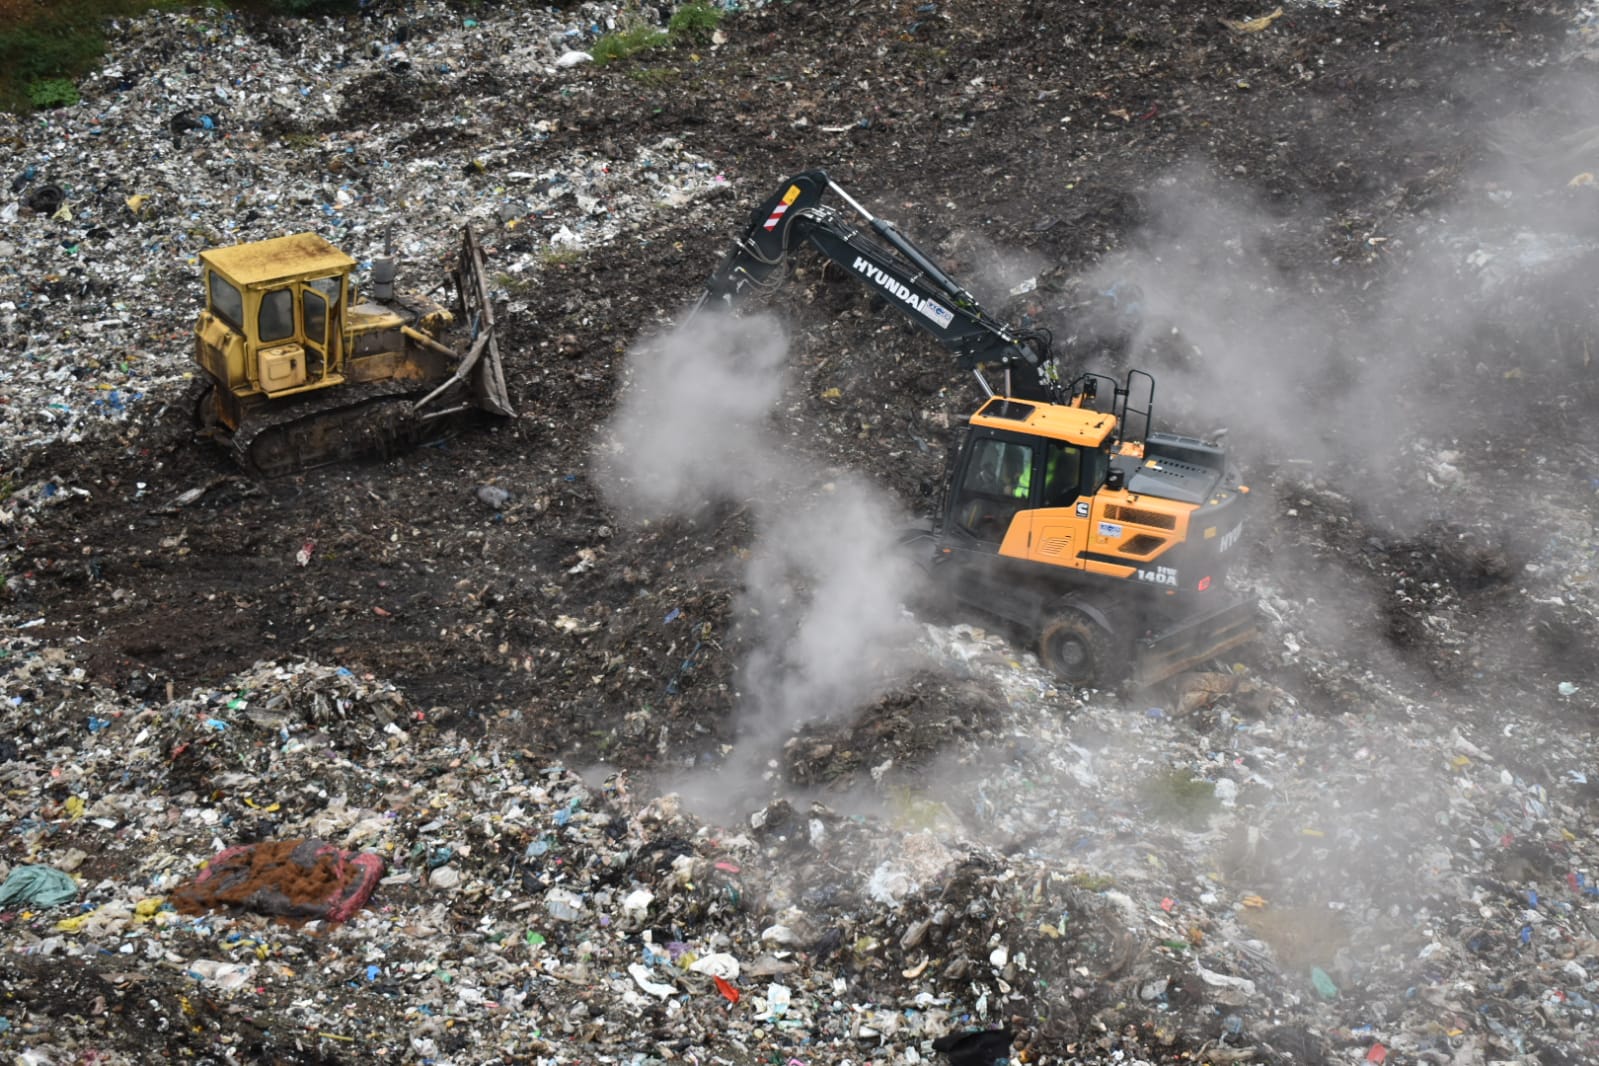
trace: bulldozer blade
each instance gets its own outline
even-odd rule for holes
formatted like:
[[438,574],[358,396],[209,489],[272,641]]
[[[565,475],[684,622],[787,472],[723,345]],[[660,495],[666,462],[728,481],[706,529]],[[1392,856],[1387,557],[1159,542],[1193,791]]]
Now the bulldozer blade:
[[476,406],[492,414],[508,417],[515,417],[504,377],[492,307],[486,283],[481,250],[471,227],[466,226],[464,233],[458,268],[458,285],[467,319],[473,325],[476,336],[466,365],[462,369],[467,375]]
[[1246,598],[1234,601],[1191,618],[1185,619],[1138,641],[1130,684],[1135,691],[1144,689],[1195,666],[1213,657],[1252,641],[1259,635],[1258,616],[1255,600]]

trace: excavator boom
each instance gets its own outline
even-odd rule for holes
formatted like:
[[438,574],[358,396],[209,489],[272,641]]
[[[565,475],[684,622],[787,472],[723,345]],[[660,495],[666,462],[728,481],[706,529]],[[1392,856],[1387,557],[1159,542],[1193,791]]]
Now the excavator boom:
[[[711,304],[731,308],[749,294],[769,294],[781,284],[786,257],[797,244],[806,244],[849,271],[954,355],[962,368],[1041,366],[1048,361],[1049,337],[1041,331],[1014,330],[985,313],[977,300],[886,220],[874,217],[819,169],[796,174],[752,213],[748,229],[707,283],[697,310]],[[821,201],[828,191],[837,195],[865,222],[870,234]]]

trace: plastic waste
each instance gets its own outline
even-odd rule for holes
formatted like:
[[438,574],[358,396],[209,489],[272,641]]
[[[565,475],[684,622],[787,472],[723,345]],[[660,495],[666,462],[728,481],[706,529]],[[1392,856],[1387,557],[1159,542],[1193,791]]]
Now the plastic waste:
[[78,896],[77,882],[68,874],[49,866],[35,864],[14,867],[0,888],[0,907],[12,906],[20,903],[40,907],[51,907],[70,902]]

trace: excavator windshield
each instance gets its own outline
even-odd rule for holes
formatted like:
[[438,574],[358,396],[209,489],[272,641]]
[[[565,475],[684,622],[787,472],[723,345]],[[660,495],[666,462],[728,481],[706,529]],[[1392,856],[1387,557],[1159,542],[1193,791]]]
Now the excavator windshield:
[[974,437],[969,443],[952,514],[955,524],[978,539],[999,541],[1015,515],[1030,506],[1034,465],[1034,447],[1031,441],[990,436]]
[[1001,540],[1014,515],[1026,510],[1069,508],[1080,499],[1093,496],[1104,484],[1110,461],[1104,448],[1083,446],[1068,441],[1010,433],[979,433],[968,439],[950,511],[951,524],[982,540]]

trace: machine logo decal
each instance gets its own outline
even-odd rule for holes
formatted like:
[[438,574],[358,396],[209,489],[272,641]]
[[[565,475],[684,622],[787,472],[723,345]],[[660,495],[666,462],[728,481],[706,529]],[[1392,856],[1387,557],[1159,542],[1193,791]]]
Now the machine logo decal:
[[1235,546],[1241,538],[1243,524],[1240,523],[1222,537],[1218,546],[1218,553],[1225,553]]
[[1152,570],[1140,569],[1136,571],[1139,580],[1156,584],[1174,587],[1178,585],[1178,573],[1175,568],[1164,566],[1159,566]]
[[922,298],[906,285],[862,256],[858,256],[852,265],[854,269],[944,329],[948,329],[954,317],[952,312],[931,298]]
[[1086,518],[1090,516],[1090,504],[1086,501],[1079,501],[1076,505],[1076,513],[1077,517]]

